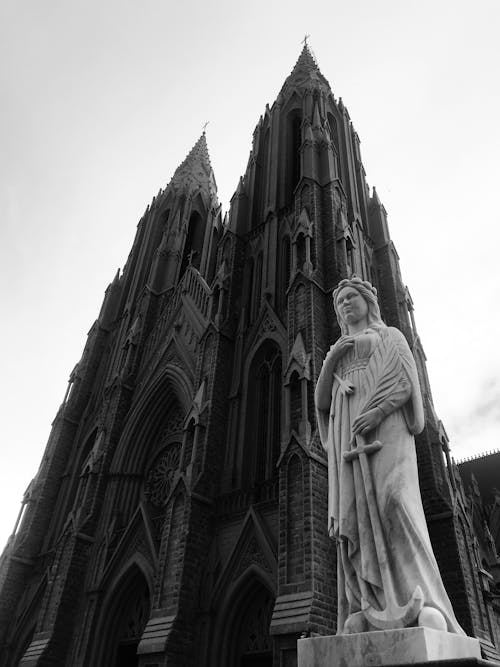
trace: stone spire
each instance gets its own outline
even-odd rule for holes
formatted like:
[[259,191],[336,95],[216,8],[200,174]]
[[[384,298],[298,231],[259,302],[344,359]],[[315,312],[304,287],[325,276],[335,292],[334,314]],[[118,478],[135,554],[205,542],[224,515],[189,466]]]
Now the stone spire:
[[200,137],[184,160],[177,168],[168,186],[176,190],[181,189],[192,189],[197,188],[207,190],[212,195],[216,195],[217,189],[215,178],[210,161],[205,132],[204,130]]
[[325,77],[323,76],[315,59],[306,43],[303,48],[295,65],[291,73],[286,80],[283,89],[288,85],[302,85],[314,82],[318,83],[320,82],[330,88],[329,84]]
[[314,71],[320,72],[319,68],[306,42],[292,72],[292,76],[298,72],[301,71],[309,72]]

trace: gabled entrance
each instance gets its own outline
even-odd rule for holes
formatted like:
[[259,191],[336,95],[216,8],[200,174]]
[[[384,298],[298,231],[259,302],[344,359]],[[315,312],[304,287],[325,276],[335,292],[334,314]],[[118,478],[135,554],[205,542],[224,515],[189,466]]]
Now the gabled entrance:
[[274,602],[270,593],[258,580],[254,580],[250,589],[245,595],[241,596],[239,605],[234,616],[233,627],[233,635],[234,639],[233,652],[234,659],[232,664],[239,667],[272,667],[272,644],[269,632]]
[[149,617],[151,608],[149,588],[146,580],[140,569],[134,564],[129,569],[119,583],[112,598],[103,611],[102,621],[98,630],[98,640],[101,647],[97,664],[103,667],[138,667],[137,648],[145,626]]
[[219,613],[218,623],[220,632],[216,631],[217,640],[211,662],[213,667],[273,667],[273,647],[270,632],[270,626],[274,603],[274,597],[270,591],[256,574],[254,568],[250,568],[227,598]]

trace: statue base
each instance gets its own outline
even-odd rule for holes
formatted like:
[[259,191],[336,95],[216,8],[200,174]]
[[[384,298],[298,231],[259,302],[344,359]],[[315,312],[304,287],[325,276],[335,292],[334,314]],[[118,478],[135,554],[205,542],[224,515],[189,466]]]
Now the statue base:
[[414,627],[395,630],[377,631],[353,634],[306,638],[298,640],[298,667],[351,667],[416,665],[421,663],[436,662],[445,666],[460,665],[464,667],[484,664],[481,658],[480,645],[478,640],[467,636],[454,634],[424,627]]

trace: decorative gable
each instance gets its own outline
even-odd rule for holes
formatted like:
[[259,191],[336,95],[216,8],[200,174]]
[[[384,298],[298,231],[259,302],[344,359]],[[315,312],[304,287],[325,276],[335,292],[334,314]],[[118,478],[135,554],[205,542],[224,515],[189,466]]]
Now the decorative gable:
[[303,334],[299,331],[296,338],[289,357],[289,361],[287,366],[285,375],[286,377],[286,382],[289,383],[291,375],[294,371],[298,372],[299,378],[305,378],[310,381],[310,368],[311,354],[306,352],[302,335]]
[[295,225],[293,239],[295,242],[297,238],[301,233],[305,236],[312,237],[313,235],[313,226],[308,213],[305,207],[303,207]]
[[264,302],[259,316],[253,326],[250,334],[248,340],[247,350],[251,350],[255,346],[260,344],[263,339],[270,337],[280,342],[280,343],[286,339],[286,331],[280,319],[268,302]]
[[251,567],[257,568],[269,583],[271,588],[275,588],[276,584],[277,567],[276,546],[272,544],[267,534],[267,529],[254,509],[250,506],[231,553],[224,566],[215,584],[214,591],[214,600],[224,594],[225,590],[239,579]]

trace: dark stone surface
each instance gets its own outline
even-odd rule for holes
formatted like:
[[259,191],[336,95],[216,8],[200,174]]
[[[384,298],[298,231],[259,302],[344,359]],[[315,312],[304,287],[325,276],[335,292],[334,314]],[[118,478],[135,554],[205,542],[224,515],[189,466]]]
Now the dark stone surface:
[[[155,197],[142,216],[124,272],[109,285],[98,320],[91,327],[67,400],[58,413],[17,535],[0,560],[0,665],[17,664],[26,653],[39,665],[114,664],[122,646],[139,643],[145,628],[151,652],[140,656],[140,666],[229,667],[247,663],[252,652],[285,667],[296,667],[296,639],[304,633],[330,634],[336,631],[336,580],[335,543],[327,538],[327,474],[325,457],[316,430],[313,393],[325,353],[340,333],[331,306],[331,291],[352,269],[377,284],[384,321],[403,330],[417,358],[428,422],[417,443],[420,484],[433,547],[460,624],[469,633],[500,643],[499,619],[485,596],[474,549],[475,542],[460,487],[452,499],[440,427],[434,412],[422,346],[411,326],[397,252],[389,234],[384,206],[365,182],[358,140],[343,102],[337,101],[306,46],[278,99],[256,127],[248,168],[233,198],[226,226],[215,195],[205,135],[201,136],[164,191]],[[165,447],[179,447],[179,469],[165,469],[165,499],[159,506],[151,502],[144,486]],[[266,376],[268,359],[257,365],[264,344],[281,357],[278,382],[260,393],[257,413],[249,403],[257,382]],[[291,352],[300,333],[305,358],[293,359]],[[462,660],[428,665],[493,665],[484,661]],[[133,588],[137,606],[121,604]],[[289,388],[294,371],[298,381],[296,395]]]

